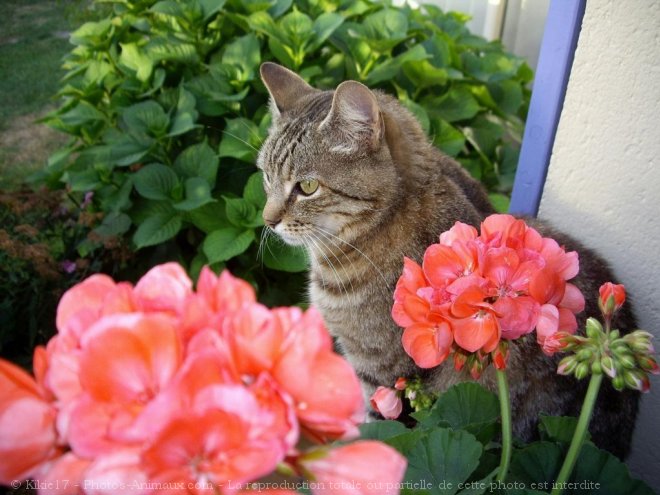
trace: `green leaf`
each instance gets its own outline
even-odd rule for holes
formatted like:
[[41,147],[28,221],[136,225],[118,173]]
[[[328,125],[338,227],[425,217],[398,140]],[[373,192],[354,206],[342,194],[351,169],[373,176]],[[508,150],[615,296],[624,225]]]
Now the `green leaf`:
[[173,189],[180,184],[177,174],[169,167],[161,164],[154,163],[142,167],[134,176],[134,185],[139,194],[147,199],[160,200],[170,200]]
[[309,16],[297,10],[296,9],[283,17],[278,24],[289,40],[294,47],[300,47],[310,39],[314,33],[313,28],[313,23]]
[[454,431],[444,428],[438,428],[429,432],[408,454],[408,467],[404,481],[415,483],[423,482],[431,494],[445,494],[452,495],[458,492],[458,484],[466,481],[472,472],[477,468],[483,449],[482,445],[478,442],[474,436],[464,431]]
[[204,178],[198,177],[187,178],[185,182],[185,200],[173,205],[175,209],[183,211],[192,211],[208,203],[216,201],[216,200],[212,198],[209,184]]
[[244,252],[251,245],[255,238],[254,230],[243,230],[233,227],[227,227],[215,231],[208,235],[205,240],[202,247],[203,251],[211,264],[218,262],[226,261]]
[[142,223],[138,227],[133,237],[133,240],[138,249],[149,246],[159,244],[168,240],[175,236],[180,230],[182,226],[182,219],[180,215],[164,214],[158,214],[148,218]]
[[412,112],[419,122],[424,132],[427,134],[430,132],[430,120],[427,112],[425,108],[409,99],[406,99],[401,101],[402,104]]
[[500,415],[499,402],[497,396],[476,383],[468,382],[462,382],[451,387],[439,396],[431,409],[430,414],[422,425],[428,427],[437,424],[444,423],[455,429],[463,429],[475,425],[496,422]]
[[464,382],[453,386],[440,395],[430,410],[428,415],[419,422],[419,428],[427,428],[435,426],[448,426],[454,429],[463,429],[473,434],[485,445],[489,443],[498,430],[497,426],[500,410],[497,396],[476,383]]
[[368,85],[373,85],[397,76],[403,65],[408,62],[422,61],[429,56],[421,45],[415,45],[414,47],[393,58],[391,58],[380,64],[368,74],[366,81]]
[[290,47],[276,39],[271,37],[268,41],[269,50],[273,53],[279,62],[286,66],[294,66],[296,62],[293,50]]
[[206,204],[200,207],[188,212],[189,219],[196,227],[205,232],[208,233],[230,226],[229,222],[226,215],[226,211],[223,198],[222,198],[216,202]]
[[413,84],[418,89],[433,86],[441,86],[447,83],[448,75],[446,70],[442,68],[436,68],[429,60],[422,60],[420,61],[408,62],[403,65],[403,71],[406,76]]
[[253,227],[258,226],[257,217],[257,211],[254,205],[242,198],[224,198],[226,207],[226,217],[235,227]]
[[181,86],[179,88],[179,98],[177,103],[176,112],[172,120],[168,135],[171,137],[183,134],[197,127],[195,123],[198,117],[198,113],[195,108],[196,102],[194,95]]
[[436,100],[433,109],[440,117],[449,122],[453,122],[472,118],[479,112],[480,108],[479,104],[469,90],[464,87],[460,86],[451,89],[446,95]]
[[259,211],[263,208],[266,202],[266,195],[263,188],[263,173],[260,171],[251,175],[248,180],[243,191],[243,198],[253,204]]
[[94,231],[97,235],[107,238],[121,235],[125,233],[130,229],[132,222],[129,216],[123,213],[115,212],[111,212],[103,218],[102,224],[95,228]]
[[69,40],[72,45],[93,46],[100,43],[108,33],[112,26],[111,19],[104,19],[97,22],[87,22],[85,23],[72,33]]
[[152,142],[150,139],[138,141],[128,134],[123,134],[117,139],[111,141],[107,144],[88,149],[87,151],[95,156],[100,163],[104,163],[121,166],[129,166],[138,162],[150,152]]
[[491,202],[495,209],[499,213],[507,213],[509,209],[510,203],[510,198],[504,194],[498,193],[489,193],[488,195]]
[[471,126],[466,127],[462,130],[469,142],[481,153],[487,156],[492,156],[498,143],[502,138],[504,134],[504,129],[499,125],[484,118],[480,117],[473,121]]
[[520,108],[523,102],[522,86],[519,82],[511,80],[505,80],[498,83],[492,83],[488,85],[489,90],[493,98],[501,111],[507,114],[515,114]]
[[183,5],[182,5],[174,0],[162,0],[155,3],[149,10],[152,12],[164,15],[185,19],[186,15]]
[[384,441],[388,439],[405,433],[409,431],[400,421],[380,420],[371,422],[364,423],[359,426],[360,434],[360,439],[368,439]]
[[[573,417],[563,416],[560,417],[541,414],[539,420],[539,430],[542,440],[549,440],[564,443],[570,443],[577,425],[577,418]],[[587,432],[587,440],[591,439],[589,432]]]
[[212,16],[219,12],[223,7],[227,0],[197,0],[202,10],[203,20],[206,21]]
[[126,174],[115,172],[113,179],[122,185],[118,188],[114,185],[108,185],[105,194],[99,194],[100,205],[103,212],[118,213],[128,210],[132,206],[131,195],[133,188],[133,174]]
[[535,489],[548,490],[552,488],[552,484],[558,473],[563,460],[563,449],[554,442],[535,442],[523,448],[513,452],[507,482],[518,482]]
[[323,44],[344,21],[344,18],[339,14],[331,12],[327,12],[320,15],[314,22],[312,28],[315,34],[315,38],[308,48],[309,51],[315,50]]
[[285,13],[291,6],[294,0],[276,0],[274,4],[269,8],[268,12],[272,18],[276,19]]
[[435,119],[433,122],[433,126],[435,130],[433,138],[433,144],[450,156],[457,156],[464,148],[466,139],[462,132],[447,122],[441,119]]
[[98,173],[94,168],[89,168],[80,171],[72,170],[66,172],[62,177],[62,181],[67,182],[72,192],[85,192],[98,189],[102,184]]
[[161,106],[156,102],[152,100],[148,100],[133,105],[125,109],[122,113],[123,120],[130,132],[148,132],[155,136],[161,136],[165,134],[169,125],[169,118]]
[[309,263],[306,251],[302,246],[291,246],[284,243],[281,239],[270,236],[264,241],[266,244],[262,250],[264,263],[268,268],[293,273],[307,270]]
[[260,48],[257,37],[251,33],[236,39],[233,43],[228,44],[222,57],[222,63],[233,65],[240,68],[240,81],[248,81],[253,79],[255,70],[261,61]]
[[223,137],[219,147],[218,153],[220,157],[231,157],[251,163],[255,162],[259,144],[261,139],[257,125],[253,121],[243,118],[238,118],[234,119],[227,119]]
[[168,61],[184,63],[192,65],[199,62],[199,56],[196,48],[194,44],[184,42],[180,41],[175,38],[153,38],[144,48],[144,53],[151,61],[155,63],[164,61]]
[[60,116],[61,121],[68,126],[79,126],[88,124],[92,122],[101,121],[105,120],[105,115],[95,107],[82,99],[77,106],[74,107]]
[[280,27],[276,25],[272,17],[267,13],[262,11],[251,14],[248,18],[248,23],[251,29],[258,32],[268,35],[270,38],[274,38],[281,42],[286,42],[286,35]]
[[215,187],[217,173],[219,162],[218,158],[211,147],[205,142],[190,146],[181,152],[175,161],[174,166],[175,171],[180,175],[187,178],[196,177],[202,177],[208,183],[211,188]]
[[[595,495],[604,493],[613,494],[640,495],[652,495],[656,493],[643,481],[632,479],[627,466],[614,456],[589,444],[584,444],[576,463],[570,481],[577,484],[578,488],[567,490],[563,493],[572,494],[580,494],[591,493]],[[592,487],[590,490],[581,487]]]
[[119,59],[120,64],[134,71],[138,80],[145,82],[149,79],[153,70],[153,62],[151,58],[135,43],[120,43],[121,49],[121,53]]
[[514,76],[522,63],[522,59],[518,59],[507,54],[493,52],[480,56],[470,51],[462,52],[463,64],[466,72],[479,80],[486,82],[495,82],[510,78]]
[[387,52],[407,38],[408,26],[408,19],[400,10],[391,8],[385,8],[367,16],[362,23],[364,36],[365,40],[373,50],[380,52]]

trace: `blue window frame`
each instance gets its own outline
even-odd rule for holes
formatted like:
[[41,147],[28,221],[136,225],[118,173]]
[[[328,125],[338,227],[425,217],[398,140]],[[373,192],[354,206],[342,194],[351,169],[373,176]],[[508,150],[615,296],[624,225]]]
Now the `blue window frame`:
[[586,4],[586,0],[552,0],[549,7],[530,104],[509,211],[514,214],[536,216],[539,207],[568,81]]

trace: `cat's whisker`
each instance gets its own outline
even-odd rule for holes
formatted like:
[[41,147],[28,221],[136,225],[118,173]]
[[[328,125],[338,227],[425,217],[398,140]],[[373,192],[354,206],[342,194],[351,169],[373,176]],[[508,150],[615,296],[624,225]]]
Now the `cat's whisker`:
[[264,227],[261,232],[260,236],[260,240],[257,253],[257,259],[261,261],[261,265],[263,269],[264,262],[263,258],[265,241],[266,241],[269,234],[269,230],[268,227]]
[[268,250],[275,259],[277,257],[276,256],[271,247],[268,241],[271,236],[272,236],[272,239],[276,239],[279,243],[283,241],[277,235],[273,235],[274,234],[272,230],[266,226],[265,230],[267,231],[265,241],[265,249],[269,249]]
[[220,131],[226,134],[243,143],[254,150],[254,151],[258,153],[260,151],[250,143],[249,142],[230,132],[225,130]]
[[315,225],[315,229],[316,229],[345,244],[355,250],[367,260],[381,277],[385,284],[385,288],[387,289],[389,285],[387,280],[382,272],[368,256],[357,247],[338,236]]
[[334,273],[335,279],[340,286],[339,288],[341,292],[342,286],[348,297],[348,292],[346,288],[339,277],[339,275],[336,270],[334,266],[330,260],[325,254],[321,248],[316,243],[314,239],[310,237],[309,239],[316,247],[317,252],[320,254]]
[[259,142],[259,146],[263,144],[263,140],[259,134],[257,133],[252,129],[248,125],[245,121],[246,120],[250,120],[245,118],[245,117],[234,110],[230,110],[230,111],[234,116],[238,118],[240,123],[255,137],[256,137]]
[[[333,272],[337,282],[340,286],[340,293],[342,288],[348,299],[350,299],[350,295],[345,285],[342,280],[331,261],[325,253],[319,247],[319,252],[329,265]],[[322,240],[316,236],[312,232],[313,239],[318,241],[325,246]],[[327,250],[327,245],[326,248]]]
[[[322,239],[313,233],[312,234],[315,239],[319,241],[325,248],[339,263],[342,270],[345,274],[348,273],[341,261],[328,247]],[[344,280],[340,280],[341,285],[343,286],[347,296],[348,296],[350,300],[352,295],[353,303],[357,307],[356,293],[355,289],[352,283],[352,281],[349,276],[349,283],[351,288],[351,292],[349,296],[349,294],[343,281]],[[338,275],[334,267],[330,262],[326,255],[326,258],[337,275]]]
[[[355,272],[355,268],[352,261],[341,248],[340,246],[324,233],[320,231],[317,232],[322,235],[325,239],[338,249],[342,254],[349,262],[351,269]],[[344,273],[348,273],[348,272],[339,258],[332,250],[328,250],[339,263]],[[349,276],[349,281],[352,290],[355,295],[355,289],[352,284],[352,280]],[[319,237],[319,242],[320,240],[327,249],[327,246]]]
[[[322,252],[309,236],[305,236],[304,240],[306,249],[311,253],[315,252],[315,251],[322,255]],[[318,271],[321,278],[322,288],[325,289],[327,285],[322,271]]]

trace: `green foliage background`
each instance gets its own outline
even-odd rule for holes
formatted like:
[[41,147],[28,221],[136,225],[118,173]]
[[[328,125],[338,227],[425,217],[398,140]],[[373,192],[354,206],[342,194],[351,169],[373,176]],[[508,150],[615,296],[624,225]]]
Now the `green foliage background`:
[[[411,415],[419,421],[411,430],[398,421],[377,421],[360,425],[361,438],[382,440],[406,456],[408,463],[401,495],[480,495],[484,494],[521,495],[543,494],[552,490],[577,424],[577,418],[541,415],[539,422],[539,440],[528,444],[515,442],[507,478],[504,482],[496,481],[501,449],[498,436],[500,429],[499,404],[497,396],[476,383],[464,382],[453,386],[440,395],[430,410],[424,410]],[[576,467],[563,491],[565,495],[593,493],[653,495],[653,490],[643,482],[632,478],[625,464],[611,454],[598,448],[588,438],[577,460]]]
[[[96,3],[111,5],[111,13],[99,21],[84,23],[70,38],[75,47],[64,61],[67,74],[59,94],[63,103],[46,121],[72,137],[70,144],[52,156],[42,180],[53,186],[65,184],[71,192],[94,191],[94,206],[106,215],[95,231],[100,237],[130,236],[136,248],[155,256],[176,258],[190,268],[194,277],[204,263],[218,269],[226,266],[258,287],[261,299],[268,304],[288,304],[300,300],[304,254],[270,239],[263,249],[263,260],[257,259],[258,242],[263,229],[261,213],[265,199],[254,162],[269,125],[266,90],[258,78],[258,67],[263,61],[274,60],[297,71],[315,87],[332,88],[345,79],[355,79],[395,94],[416,115],[435,144],[448,154],[457,157],[469,171],[487,185],[500,209],[507,209],[506,193],[511,189],[529,93],[526,86],[533,74],[523,60],[505,52],[501,46],[468,33],[462,14],[446,13],[431,5],[419,10],[366,0],[266,0],[113,0]],[[94,246],[81,245],[82,255]]]

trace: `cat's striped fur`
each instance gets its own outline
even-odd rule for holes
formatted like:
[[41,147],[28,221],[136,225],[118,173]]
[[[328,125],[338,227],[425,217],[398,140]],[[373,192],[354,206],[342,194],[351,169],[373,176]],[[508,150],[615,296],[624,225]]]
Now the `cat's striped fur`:
[[[419,370],[405,353],[401,344],[401,332],[390,316],[394,286],[401,273],[404,255],[420,262],[426,248],[458,220],[478,227],[484,215],[494,212],[482,187],[455,161],[439,152],[430,142],[411,113],[390,96],[349,80],[332,92],[313,89],[294,73],[270,62],[262,65],[262,78],[271,95],[273,126],[259,153],[258,165],[263,171],[268,200],[264,212],[265,222],[288,243],[307,246],[311,260],[309,293],[312,303],[318,307],[340,348],[356,370],[368,399],[377,385],[392,386],[398,377],[421,375],[432,389],[442,390],[468,376],[455,372],[450,363],[431,370]],[[584,385],[556,374],[556,361],[543,355],[531,335],[512,346],[508,375],[512,390],[514,434],[526,440],[535,436],[538,414],[576,415],[583,396]],[[637,395],[631,392],[620,394],[604,386],[591,427],[596,443],[621,456],[627,454],[637,407]],[[580,254],[581,274],[576,282],[589,301],[585,314],[597,315],[594,296],[600,283],[613,279],[605,264],[594,254],[568,238],[541,225],[536,225],[542,232]],[[302,194],[299,183],[305,180],[318,181],[318,189],[311,195]],[[625,329],[633,329],[634,321],[627,307],[619,321]],[[492,368],[482,376],[482,382],[493,390],[495,386]]]

